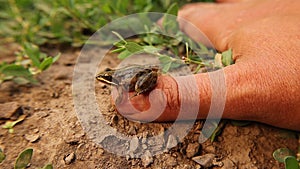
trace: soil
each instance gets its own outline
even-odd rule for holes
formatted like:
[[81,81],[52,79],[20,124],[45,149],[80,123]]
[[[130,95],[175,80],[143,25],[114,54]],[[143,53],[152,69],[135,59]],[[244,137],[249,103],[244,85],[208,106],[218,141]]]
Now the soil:
[[[273,151],[279,148],[286,147],[296,152],[299,145],[296,133],[266,125],[253,122],[243,127],[235,126],[229,120],[220,134],[213,143],[209,140],[200,144],[198,140],[204,121],[196,121],[187,136],[181,141],[168,137],[161,140],[163,148],[173,144],[177,145],[154,156],[143,156],[144,158],[137,158],[133,155],[122,157],[109,152],[98,144],[83,128],[75,111],[72,90],[72,81],[74,66],[80,53],[80,50],[64,50],[60,59],[54,65],[44,72],[38,75],[39,85],[26,85],[20,86],[12,82],[6,82],[0,85],[0,104],[13,102],[21,108],[21,113],[26,115],[25,120],[15,126],[13,133],[8,133],[7,129],[0,128],[0,147],[6,155],[6,159],[0,164],[0,168],[13,168],[15,160],[21,151],[30,147],[34,152],[29,168],[38,168],[50,163],[56,168],[112,168],[181,168],[205,168],[205,166],[216,169],[239,168],[245,169],[260,168],[284,168],[283,165],[274,160],[272,156]],[[171,123],[140,123],[130,121],[118,114],[110,104],[110,88],[100,83],[95,82],[97,100],[107,124],[124,134],[133,136],[132,141],[127,146],[137,154],[145,150],[153,150],[157,145],[146,144],[138,148],[134,141],[143,142],[144,138],[162,133],[173,124]],[[101,68],[108,67],[115,67],[119,62],[115,56],[104,58]],[[0,60],[12,60],[15,55],[6,53]],[[195,161],[201,157],[209,162],[201,165]],[[102,141],[109,144],[109,135],[105,135]],[[1,119],[0,124],[2,125],[9,119]],[[188,122],[181,122],[182,126]],[[51,53],[58,52],[53,49]]]

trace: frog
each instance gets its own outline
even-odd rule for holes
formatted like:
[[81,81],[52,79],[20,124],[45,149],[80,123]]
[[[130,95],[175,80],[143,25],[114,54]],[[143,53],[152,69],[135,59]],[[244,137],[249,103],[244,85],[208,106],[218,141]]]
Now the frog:
[[125,67],[117,69],[113,69],[109,68],[105,69],[104,71],[97,74],[96,77],[97,80],[106,84],[116,86],[119,92],[119,96],[122,96],[123,90],[130,92],[134,92],[134,95],[129,98],[132,98],[141,94],[144,94],[149,92],[155,88],[156,86],[159,73],[159,66],[155,65],[130,65]]

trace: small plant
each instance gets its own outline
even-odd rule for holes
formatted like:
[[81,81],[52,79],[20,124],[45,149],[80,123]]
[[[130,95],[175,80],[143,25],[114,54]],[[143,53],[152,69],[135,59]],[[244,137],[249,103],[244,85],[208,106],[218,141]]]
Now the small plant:
[[29,148],[30,149],[27,149],[21,152],[18,156],[15,163],[14,168],[15,169],[25,169],[29,164],[31,160],[33,152],[33,149]]
[[9,134],[10,133],[13,133],[14,131],[13,127],[18,123],[22,122],[26,117],[26,115],[21,115],[17,120],[13,121],[6,121],[6,123],[2,126],[3,127],[1,128],[8,129]]
[[285,169],[298,169],[300,168],[299,163],[297,160],[295,155],[290,149],[286,148],[282,148],[275,150],[273,153],[273,155],[274,159],[281,163],[284,163],[285,167]]
[[13,63],[4,63],[0,64],[0,84],[5,81],[10,80],[14,81],[18,84],[25,84],[30,83],[37,84],[38,82],[34,77],[34,75],[38,74],[47,69],[56,61],[57,61],[60,55],[59,54],[53,57],[52,56],[48,56],[44,53],[40,51],[38,47],[30,43],[24,43],[24,47],[21,50],[21,51],[16,54],[16,61]]
[[176,16],[178,12],[178,7],[174,2],[170,7],[166,13],[163,17],[162,26],[154,25],[149,28],[147,24],[145,27],[147,34],[141,35],[138,38],[125,40],[121,35],[116,32],[112,32],[121,40],[114,43],[115,49],[110,52],[115,53],[119,53],[118,56],[119,59],[124,59],[138,53],[144,53],[151,54],[158,57],[162,67],[162,72],[165,73],[174,68],[180,67],[185,64],[192,65],[197,65],[193,73],[198,73],[200,69],[205,67],[211,70],[215,70],[221,67],[226,66],[233,64],[232,55],[231,49],[222,53],[221,64],[214,64],[216,53],[213,49],[209,49],[205,46],[192,40],[179,30],[179,26],[176,20]]
[[[28,148],[28,149],[23,150],[18,156],[16,160],[14,165],[14,169],[23,169],[27,168],[31,161],[32,156],[33,154],[33,150],[32,148]],[[5,158],[5,156],[1,149],[0,150],[0,164]],[[39,169],[53,169],[53,168],[52,164],[46,164],[47,165],[43,166],[44,167]]]

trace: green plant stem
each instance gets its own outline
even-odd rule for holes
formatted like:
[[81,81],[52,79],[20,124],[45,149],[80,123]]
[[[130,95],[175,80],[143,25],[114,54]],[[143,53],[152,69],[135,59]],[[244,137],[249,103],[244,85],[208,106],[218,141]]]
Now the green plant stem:
[[184,61],[196,64],[203,66],[209,66],[209,65],[201,61],[196,61],[191,59],[187,57],[184,59]]

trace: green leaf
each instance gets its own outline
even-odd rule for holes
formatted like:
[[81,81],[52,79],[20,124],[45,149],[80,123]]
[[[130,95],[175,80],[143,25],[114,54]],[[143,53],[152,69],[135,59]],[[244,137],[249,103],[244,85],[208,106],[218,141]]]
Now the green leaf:
[[143,50],[147,53],[153,54],[157,53],[160,49],[156,47],[152,46],[143,46]]
[[33,152],[33,149],[29,148],[30,149],[27,149],[20,153],[17,159],[16,160],[15,164],[14,169],[25,169],[27,167],[31,160]]
[[118,55],[119,60],[120,59],[124,59],[134,54],[130,52],[126,49],[127,50],[125,50]]
[[25,43],[24,46],[24,51],[26,55],[30,58],[34,66],[39,67],[40,63],[40,52],[38,47],[30,43]]
[[172,60],[169,56],[165,55],[161,55],[163,56],[159,56],[159,60],[162,64],[166,64],[170,62],[172,62]]
[[53,64],[55,62],[60,58],[61,54],[60,52],[58,55],[57,53],[57,55],[53,57]]
[[230,48],[229,50],[222,52],[222,63],[225,67],[226,66],[233,64],[232,51]]
[[122,36],[118,33],[114,31],[111,32],[116,35],[120,40],[126,44],[127,43]]
[[53,169],[53,168],[52,164],[48,164],[46,165],[41,169]]
[[2,163],[6,157],[6,156],[0,147],[0,163]]
[[14,78],[13,79],[13,80],[16,84],[23,85],[30,83],[31,82],[27,79],[23,77],[16,77]]
[[11,129],[18,123],[22,121],[26,118],[26,115],[21,115],[17,120],[13,121],[7,121],[2,127],[2,128],[7,129]]
[[300,167],[297,160],[294,156],[287,156],[284,158],[285,168],[286,169],[299,169]]
[[151,45],[156,44],[162,44],[164,42],[163,38],[162,38],[156,34],[155,34],[150,33],[146,35],[143,39],[143,41]]
[[13,64],[11,65],[7,65],[2,69],[2,73],[8,76],[30,76],[32,75],[29,70],[20,65],[17,65]]
[[48,68],[52,65],[53,61],[53,58],[52,57],[48,57],[44,59],[39,66],[39,69],[42,71],[46,70]]
[[126,43],[125,47],[129,52],[134,53],[140,52],[143,51],[144,48],[138,44],[134,42],[127,42],[127,45]]
[[173,62],[168,62],[170,63],[164,64],[162,65],[162,69],[163,73],[167,73],[171,67],[172,63]]
[[178,3],[175,3],[171,4],[171,5],[168,9],[166,13],[168,14],[177,16],[177,15],[179,8],[177,4]]
[[220,135],[222,132],[226,122],[220,122],[219,124],[215,123],[212,124],[216,126],[217,125],[218,125],[217,128],[216,127],[212,134],[210,138],[211,142],[215,141],[216,137]]
[[276,150],[273,152],[273,158],[278,161],[282,163],[283,163],[286,156],[293,156],[295,155],[290,149],[286,148],[280,148]]

